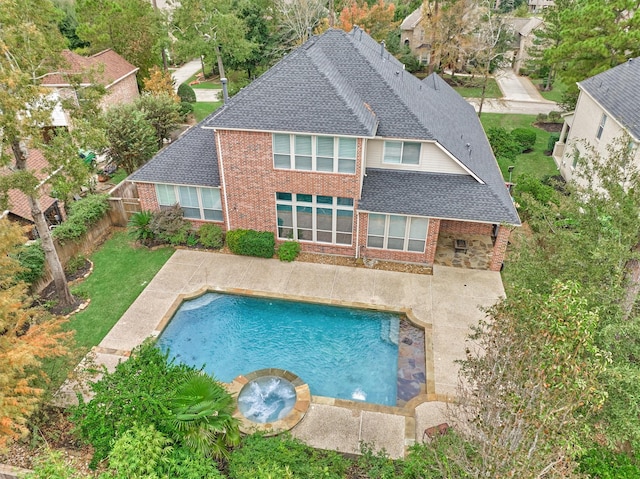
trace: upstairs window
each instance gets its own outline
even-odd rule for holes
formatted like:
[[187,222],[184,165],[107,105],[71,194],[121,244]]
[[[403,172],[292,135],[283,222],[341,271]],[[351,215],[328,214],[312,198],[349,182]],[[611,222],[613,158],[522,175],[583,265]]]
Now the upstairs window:
[[600,121],[596,135],[596,139],[600,140],[606,123],[607,117],[607,115],[603,113]]
[[384,143],[383,163],[392,164],[418,165],[420,160],[421,144],[416,142],[386,141]]
[[274,165],[275,169],[293,169],[303,171],[313,171],[320,172],[354,174],[356,170],[357,142],[355,138],[324,136],[277,134],[273,134],[273,145]]

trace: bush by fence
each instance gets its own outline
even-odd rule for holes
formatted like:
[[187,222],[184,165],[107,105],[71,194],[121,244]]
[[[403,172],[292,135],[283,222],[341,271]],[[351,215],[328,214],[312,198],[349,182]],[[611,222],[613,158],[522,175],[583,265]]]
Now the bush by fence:
[[70,205],[70,212],[67,220],[53,230],[52,236],[62,244],[68,241],[77,240],[87,232],[88,228],[97,223],[106,213],[109,208],[108,195],[90,195]]
[[226,241],[229,248],[234,254],[267,258],[273,257],[275,250],[275,240],[273,232],[261,232],[253,230],[239,229],[228,231],[226,235]]

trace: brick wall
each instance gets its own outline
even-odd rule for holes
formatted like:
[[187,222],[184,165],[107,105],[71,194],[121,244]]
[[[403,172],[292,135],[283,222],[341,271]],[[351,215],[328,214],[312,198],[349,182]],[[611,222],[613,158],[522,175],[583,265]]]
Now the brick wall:
[[142,211],[160,211],[160,208],[158,202],[154,185],[149,183],[137,183],[138,195],[140,200],[140,204]]
[[446,220],[441,220],[440,228],[440,232],[445,233],[470,234],[487,235],[492,235],[493,228],[493,224],[487,223],[480,223]]
[[[272,135],[268,133],[217,130],[220,143],[218,160],[222,162],[229,209],[228,228],[232,229],[243,228],[277,232],[275,193],[281,192],[353,198],[356,210],[360,192],[361,165],[357,163],[355,174],[340,174],[309,172],[293,170],[276,170],[273,165],[272,144]],[[342,246],[302,243],[303,251],[310,251],[355,256],[355,246]],[[358,140],[357,158],[361,158],[362,140]],[[355,220],[352,232],[355,240]]]
[[105,110],[114,105],[130,103],[136,100],[139,96],[138,86],[135,73],[113,85],[108,89],[106,94],[101,101],[101,107]]
[[435,256],[440,220],[434,219],[430,219],[427,234],[425,252],[421,253],[383,249],[371,248],[366,248],[367,242],[368,218],[368,213],[359,213],[359,234],[358,245],[360,250],[359,257],[381,259],[379,260],[419,263],[424,263],[432,266]]
[[489,268],[492,271],[500,271],[503,263],[508,243],[509,238],[512,230],[510,228],[503,226],[499,226],[497,236],[494,243],[493,253],[491,261]]

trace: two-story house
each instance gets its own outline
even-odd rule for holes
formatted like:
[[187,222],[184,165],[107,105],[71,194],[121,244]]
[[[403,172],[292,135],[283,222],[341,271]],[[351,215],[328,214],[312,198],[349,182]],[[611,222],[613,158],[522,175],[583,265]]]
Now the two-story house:
[[585,152],[588,144],[602,156],[608,155],[607,147],[625,134],[629,135],[631,143],[630,147],[635,149],[635,162],[640,167],[640,134],[640,89],[637,84],[640,77],[640,58],[635,58],[613,68],[578,83],[580,91],[575,111],[565,117],[559,141],[554,146],[553,157],[561,174],[566,181],[577,179],[576,168],[579,168],[578,158]]
[[428,264],[434,263],[439,234],[479,234],[494,238],[489,269],[500,270],[511,227],[521,223],[474,108],[435,74],[421,81],[404,70],[403,65],[363,31],[356,28],[350,33],[332,29],[306,42],[231,99],[224,106],[162,151],[128,179],[136,183],[142,208],[151,211],[178,203],[195,225],[212,220],[227,229],[245,228],[273,231],[279,241],[291,239],[301,242],[304,251]]
[[421,63],[425,64],[429,62],[431,51],[431,47],[429,40],[426,36],[425,29],[422,23],[422,4],[401,22],[400,26],[401,34],[401,45],[408,47],[413,54],[418,58]]

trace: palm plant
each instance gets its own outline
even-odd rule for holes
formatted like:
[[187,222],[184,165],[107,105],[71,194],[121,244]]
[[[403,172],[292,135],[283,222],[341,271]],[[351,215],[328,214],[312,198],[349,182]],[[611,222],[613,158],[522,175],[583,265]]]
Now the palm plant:
[[202,372],[192,372],[178,388],[171,404],[174,417],[172,422],[175,438],[182,441],[188,448],[208,456],[219,458],[228,456],[230,448],[239,444],[240,436],[238,420],[232,417],[234,409],[234,401],[231,395],[212,377]]
[[139,241],[143,244],[147,244],[154,239],[154,234],[150,228],[151,222],[153,218],[153,213],[150,211],[141,211],[133,214],[128,222],[128,230],[129,234],[135,241]]

